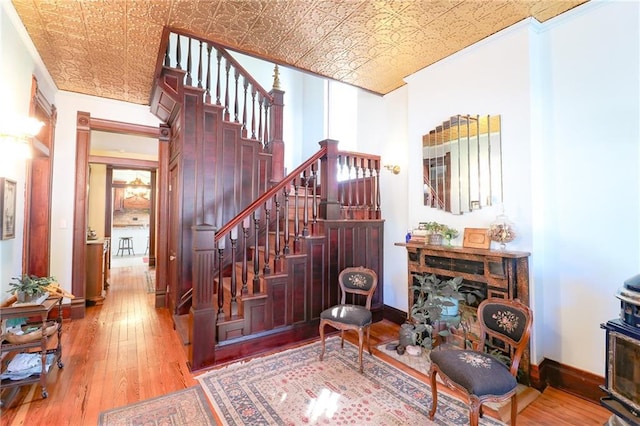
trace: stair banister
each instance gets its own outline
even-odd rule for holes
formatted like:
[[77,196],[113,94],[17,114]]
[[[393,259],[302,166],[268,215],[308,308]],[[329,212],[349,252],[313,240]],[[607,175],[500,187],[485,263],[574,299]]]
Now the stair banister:
[[230,220],[216,232],[215,241],[219,241],[222,237],[226,236],[230,231],[241,223],[244,219],[248,217],[256,210],[262,207],[267,200],[272,199],[274,195],[278,193],[291,183],[294,178],[298,176],[306,169],[323,157],[326,153],[326,148],[323,147],[303,163],[294,170],[285,178],[273,186],[266,192],[245,208],[232,219]]

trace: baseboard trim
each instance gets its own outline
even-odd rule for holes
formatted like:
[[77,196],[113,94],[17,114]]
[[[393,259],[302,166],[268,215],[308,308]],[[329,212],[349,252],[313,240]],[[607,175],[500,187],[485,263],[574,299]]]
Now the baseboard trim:
[[545,384],[549,385],[598,404],[600,403],[600,398],[607,395],[599,388],[604,384],[605,380],[603,376],[599,376],[549,359],[544,359],[538,367],[540,373],[539,376]]
[[383,319],[388,320],[398,325],[402,324],[406,321],[407,317],[407,313],[396,308],[384,304],[383,309]]

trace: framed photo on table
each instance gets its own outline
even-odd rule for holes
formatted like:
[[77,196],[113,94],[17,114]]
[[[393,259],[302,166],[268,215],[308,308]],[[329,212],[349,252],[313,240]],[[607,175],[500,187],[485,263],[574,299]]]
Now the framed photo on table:
[[11,239],[15,238],[16,233],[16,181],[5,178],[0,178],[0,239],[3,240]]

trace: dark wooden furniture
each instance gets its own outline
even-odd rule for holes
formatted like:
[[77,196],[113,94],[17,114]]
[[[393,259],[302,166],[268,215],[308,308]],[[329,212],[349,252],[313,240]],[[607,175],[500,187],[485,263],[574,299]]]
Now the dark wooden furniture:
[[85,298],[87,302],[94,304],[101,304],[104,299],[104,290],[108,285],[108,271],[110,251],[110,246],[108,238],[103,240],[88,241],[86,245],[86,281]]
[[[358,331],[358,358],[361,374],[363,370],[362,356],[364,339],[364,334],[366,330],[368,350],[371,356],[370,337],[370,325],[372,324],[371,301],[377,285],[377,274],[373,270],[362,267],[350,267],[343,270],[339,275],[338,280],[341,291],[341,299],[340,304],[328,308],[320,314],[319,334],[322,344],[320,358],[322,362],[325,351],[325,338],[324,327],[328,325],[340,330],[342,349],[344,344],[344,332],[348,330]],[[366,297],[364,304],[358,304],[357,295]],[[352,296],[351,300],[347,300],[347,295]]]
[[[5,379],[0,382],[0,391],[7,389],[39,382],[41,386],[42,397],[47,399],[48,393],[46,388],[48,371],[46,367],[45,360],[48,354],[54,352],[55,356],[51,364],[56,363],[60,369],[64,366],[61,359],[62,353],[61,335],[62,329],[62,298],[49,298],[39,305],[15,306],[0,308],[0,322],[8,319],[19,318],[40,319],[41,323],[37,324],[45,330],[48,317],[53,308],[57,306],[58,310],[56,319],[57,325],[57,332],[48,337],[42,332],[42,338],[22,343],[12,343],[0,338],[0,348],[2,363],[1,372],[5,371],[10,361],[17,353],[26,352],[40,352],[42,357],[42,368],[41,372],[20,380],[13,380]],[[10,401],[1,400],[0,407],[8,406]],[[51,348],[50,341],[54,336],[57,340],[55,346]]]
[[[429,373],[432,391],[432,406],[429,415],[432,421],[437,409],[437,376],[438,374],[446,385],[459,391],[467,396],[470,407],[470,426],[478,426],[482,403],[487,402],[499,402],[511,398],[511,425],[516,425],[517,409],[517,384],[516,377],[521,357],[528,343],[532,324],[532,313],[529,307],[517,301],[507,300],[499,298],[490,298],[481,302],[478,308],[478,318],[480,326],[480,340],[478,346],[472,350],[462,350],[452,349],[431,351],[430,356],[431,364]],[[496,340],[501,342],[501,347],[511,347],[511,360],[509,367],[485,350],[492,347]]]
[[[415,274],[435,274],[441,277],[449,278],[459,276],[464,278],[462,290],[473,290],[479,292],[483,295],[482,299],[495,297],[509,300],[518,299],[529,307],[529,273],[528,258],[531,253],[525,252],[428,245],[409,241],[409,243],[395,243],[395,245],[405,247],[407,251],[408,265],[408,287],[412,287]],[[523,373],[521,379],[525,384],[530,384],[530,350],[526,348],[523,355],[521,366]],[[408,312],[413,304],[413,292],[408,291]]]

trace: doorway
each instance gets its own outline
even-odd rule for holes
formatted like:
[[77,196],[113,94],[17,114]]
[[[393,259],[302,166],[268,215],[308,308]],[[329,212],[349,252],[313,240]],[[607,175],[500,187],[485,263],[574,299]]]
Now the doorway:
[[151,209],[156,197],[152,190],[152,177],[155,181],[155,170],[123,169],[113,167],[110,181],[106,183],[111,185],[111,205],[108,213],[111,217],[111,268],[135,266],[155,266],[155,251],[151,249],[151,229],[155,229],[155,209]]
[[[139,170],[149,170],[162,182],[162,176],[166,169],[164,157],[168,148],[164,142],[168,141],[167,132],[162,125],[157,128],[147,126],[93,118],[87,112],[78,112],[76,136],[76,177],[73,240],[72,291],[76,298],[72,301],[71,318],[83,318],[85,313],[85,305],[87,266],[86,246],[89,229],[89,212],[91,191],[89,185],[91,174],[91,165],[101,165],[108,170],[116,168]],[[120,150],[140,146],[139,138],[155,141],[156,155],[152,158],[133,158]],[[102,216],[105,223],[94,228],[104,230],[104,238],[111,237],[111,228],[111,190],[107,191],[103,185]],[[149,220],[149,258],[156,248],[156,256],[163,252],[162,241],[156,241],[155,222],[162,222],[162,215],[158,214],[154,221]],[[121,138],[111,138],[123,142],[125,148],[116,148],[108,153],[104,152],[101,146],[104,134],[121,136]],[[163,202],[161,195],[155,203],[151,203],[151,209],[155,215],[155,205]],[[152,178],[151,191],[156,194],[156,186]],[[164,290],[158,292],[164,295]],[[164,237],[158,236],[158,240]]]

